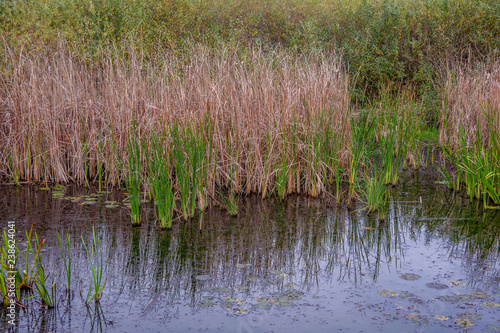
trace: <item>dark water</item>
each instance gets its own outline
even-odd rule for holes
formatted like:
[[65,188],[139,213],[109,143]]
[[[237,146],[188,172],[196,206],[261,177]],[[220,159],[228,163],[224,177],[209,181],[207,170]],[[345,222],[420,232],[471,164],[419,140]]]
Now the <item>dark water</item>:
[[[199,219],[183,224],[177,222],[172,231],[160,231],[154,220],[150,204],[144,204],[143,220],[151,220],[138,228],[131,228],[127,207],[105,208],[104,200],[122,201],[123,193],[114,192],[98,198],[98,204],[88,205],[53,196],[51,191],[34,186],[0,187],[0,221],[5,229],[8,220],[16,221],[18,243],[21,250],[26,247],[24,233],[33,224],[38,236],[46,240],[42,257],[45,269],[59,284],[58,306],[52,310],[43,309],[36,298],[22,301],[30,308],[17,312],[18,326],[10,327],[4,314],[0,314],[0,327],[7,331],[32,332],[319,332],[345,331],[360,332],[425,332],[462,331],[466,325],[471,332],[500,332],[499,253],[500,210],[482,210],[482,203],[472,202],[450,191],[426,173],[402,178],[401,185],[391,190],[390,206],[385,225],[358,210],[350,211],[341,207],[326,207],[320,200],[293,196],[282,202],[273,199],[264,201],[254,197],[241,199],[239,216],[234,218],[215,207],[204,214],[201,228]],[[90,243],[93,225],[100,240],[105,265],[104,274],[107,281],[99,308],[92,302],[86,308],[84,300],[90,285],[90,268],[80,236]],[[73,268],[72,295],[69,301],[65,293],[65,273],[55,231],[71,234]],[[77,196],[92,192],[68,186],[64,196]]]

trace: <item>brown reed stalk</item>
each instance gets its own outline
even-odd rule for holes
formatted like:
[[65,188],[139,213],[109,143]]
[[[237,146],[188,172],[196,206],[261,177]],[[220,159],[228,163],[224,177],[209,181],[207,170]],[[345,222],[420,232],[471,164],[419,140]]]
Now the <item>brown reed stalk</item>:
[[[16,52],[5,43],[4,48],[9,56],[4,59],[0,93],[3,111],[0,116],[0,169],[5,177],[13,177],[13,171],[8,162],[8,153],[15,156],[21,180],[86,183],[95,179],[98,159],[102,162],[103,178],[109,184],[121,184],[127,172],[127,142],[133,118],[136,122],[138,138],[143,144],[149,145],[149,132],[164,133],[174,124],[194,129],[211,143],[207,148],[208,173],[204,190],[214,196],[216,187],[230,188],[234,193],[257,192],[265,195],[274,190],[275,174],[286,158],[287,193],[307,192],[307,177],[318,177],[326,173],[312,168],[310,138],[328,125],[339,140],[337,154],[340,158],[340,166],[347,169],[351,135],[349,109],[348,78],[338,58],[313,53],[293,57],[281,48],[267,53],[256,47],[241,55],[227,49],[214,51],[202,46],[193,47],[190,54],[182,58],[162,49],[146,61],[133,47],[103,49],[102,61],[93,63],[80,60],[62,42],[56,49],[43,45]],[[327,161],[320,161],[321,168],[325,167]]]
[[455,148],[459,148],[462,142],[461,135],[465,135],[465,143],[472,144],[480,135],[483,147],[487,148],[489,140],[490,129],[489,120],[498,137],[500,137],[500,62],[497,61],[490,64],[485,64],[476,69],[457,67],[448,71],[447,77],[445,83],[445,87],[440,125],[440,144]]

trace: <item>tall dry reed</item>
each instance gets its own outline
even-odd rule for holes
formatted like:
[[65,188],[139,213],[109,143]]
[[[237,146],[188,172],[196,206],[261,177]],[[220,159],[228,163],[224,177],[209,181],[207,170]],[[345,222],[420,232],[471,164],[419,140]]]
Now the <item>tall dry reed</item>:
[[489,147],[490,135],[494,134],[500,138],[500,61],[477,69],[463,68],[459,67],[449,71],[446,79],[440,126],[440,144],[448,146],[455,149],[460,147],[465,139],[466,144],[471,144],[480,136],[482,147]]
[[[15,53],[8,45],[3,45],[5,52],[0,94],[3,103],[0,115],[0,170],[4,179],[84,183],[96,180],[99,160],[104,178],[109,185],[122,183],[127,173],[127,144],[133,121],[137,127],[137,140],[149,146],[150,133],[168,133],[174,124],[196,131],[206,142],[207,179],[204,190],[213,195],[217,188],[230,188],[234,193],[255,192],[264,195],[276,191],[276,173],[286,171],[286,193],[301,192],[317,195],[324,189],[326,175],[332,158],[347,169],[351,136],[350,129],[348,79],[338,58],[321,56],[314,53],[292,57],[285,51],[277,49],[270,53],[256,48],[240,55],[226,49],[215,51],[200,46],[193,49],[190,54],[180,57],[164,51],[158,51],[155,59],[146,61],[139,54],[120,49],[103,50],[105,61],[90,65],[79,60],[63,45],[55,49],[44,46]],[[320,142],[332,146],[317,150],[315,137],[327,131],[336,142]],[[170,146],[174,141],[167,136],[166,141]],[[312,164],[312,155],[318,160]]]

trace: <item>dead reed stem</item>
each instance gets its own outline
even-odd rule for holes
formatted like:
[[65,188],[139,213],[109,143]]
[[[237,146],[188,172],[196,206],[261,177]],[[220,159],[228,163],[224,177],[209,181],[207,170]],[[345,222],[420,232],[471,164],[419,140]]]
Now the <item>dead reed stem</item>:
[[458,149],[463,142],[461,135],[465,135],[465,144],[470,145],[480,136],[483,147],[487,148],[488,146],[490,131],[489,122],[491,123],[493,132],[500,139],[500,62],[497,61],[489,65],[484,65],[480,68],[475,70],[468,68],[455,68],[449,71],[447,77],[445,85],[445,91],[441,121],[440,143]]
[[256,47],[244,54],[237,54],[228,50],[213,51],[201,46],[195,47],[187,57],[179,58],[167,52],[159,52],[153,60],[145,60],[138,54],[122,49],[105,50],[105,61],[91,65],[79,61],[64,44],[55,50],[42,45],[38,50],[15,52],[5,44],[7,70],[2,76],[0,95],[2,103],[0,118],[0,169],[4,178],[32,181],[74,182],[84,184],[95,180],[98,160],[103,162],[104,179],[110,184],[120,184],[127,172],[127,143],[133,119],[137,125],[138,139],[147,146],[150,131],[165,136],[173,124],[193,129],[207,140],[207,159],[210,163],[206,188],[213,195],[216,187],[227,187],[236,192],[257,192],[264,195],[274,190],[276,172],[285,157],[287,167],[287,192],[308,192],[306,177],[321,177],[322,170],[314,169],[310,159],[315,152],[309,139],[327,129],[340,141],[335,156],[320,156],[319,169],[329,167],[325,159],[340,156],[340,166],[347,168],[351,137],[349,110],[348,78],[337,58],[311,54],[292,57],[282,50],[265,53]]

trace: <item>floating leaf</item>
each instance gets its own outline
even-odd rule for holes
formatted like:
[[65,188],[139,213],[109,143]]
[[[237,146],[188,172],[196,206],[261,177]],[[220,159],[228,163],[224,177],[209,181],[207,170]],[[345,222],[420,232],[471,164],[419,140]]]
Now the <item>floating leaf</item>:
[[199,307],[203,307],[205,308],[212,307],[216,305],[216,302],[213,302],[207,299],[204,300],[199,303],[198,304]]
[[236,289],[240,291],[247,290],[250,288],[247,286],[238,286]]
[[111,200],[107,200],[103,202],[106,204],[114,204],[117,202],[112,200]]
[[489,324],[491,325],[486,325],[486,329],[492,332],[500,332],[500,326],[496,325],[493,325]]
[[447,289],[450,288],[446,285],[439,283],[427,283],[426,286],[430,288],[440,290]]
[[412,297],[416,296],[414,294],[407,291],[402,291],[400,295],[399,294],[399,298],[403,299],[411,297]]
[[466,284],[467,283],[462,283],[459,281],[452,280],[448,281],[453,285],[458,286],[465,286]]
[[473,298],[480,299],[489,299],[493,298],[493,297],[484,292],[480,291],[472,291],[470,293]]
[[457,314],[457,316],[458,318],[474,320],[478,320],[482,319],[482,316],[478,314],[474,313],[466,312],[467,313],[463,313]]
[[82,202],[82,204],[91,205],[96,204],[96,202],[95,201],[91,201],[85,200],[87,201]]
[[259,298],[254,299],[258,302],[261,303],[271,303],[275,301],[270,297],[264,297],[266,296]]
[[287,297],[291,300],[300,300],[301,298],[304,294],[305,293],[300,291],[294,290],[292,290],[286,293],[286,297]]
[[483,301],[482,306],[489,308],[496,308],[500,307],[500,304],[493,302],[484,302]]
[[471,320],[466,318],[456,318],[458,319],[454,319],[455,324],[456,324],[461,327],[464,328],[472,327],[474,324],[475,323]]
[[378,293],[383,296],[398,296],[401,295],[393,291],[389,290],[385,289],[387,290],[379,290]]
[[413,281],[420,279],[421,277],[420,275],[412,273],[405,273],[400,276],[401,278],[406,280]]
[[266,304],[262,303],[258,303],[260,304],[253,304],[252,307],[253,308],[257,309],[270,310],[272,306],[271,304],[265,303]]
[[456,295],[445,295],[437,297],[437,299],[444,302],[453,303],[458,303],[461,299]]
[[420,322],[424,321],[424,318],[420,315],[413,313],[412,314],[406,315],[405,314],[404,318],[410,321],[416,322]]
[[231,297],[229,296],[225,298],[226,301],[230,303],[234,303],[238,300],[237,299],[236,297]]
[[201,275],[194,277],[197,279],[195,280],[203,281],[210,280],[211,278],[211,276],[209,275]]
[[435,318],[441,321],[445,321],[449,319],[448,317],[440,315],[436,315]]
[[412,298],[408,298],[408,301],[419,304],[423,304],[425,303],[424,300],[418,297],[410,297]]
[[274,303],[277,305],[281,307],[287,307],[295,305],[290,301],[286,299],[281,299]]
[[105,205],[105,208],[115,208],[119,207],[119,205],[109,204],[110,205]]

